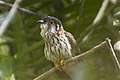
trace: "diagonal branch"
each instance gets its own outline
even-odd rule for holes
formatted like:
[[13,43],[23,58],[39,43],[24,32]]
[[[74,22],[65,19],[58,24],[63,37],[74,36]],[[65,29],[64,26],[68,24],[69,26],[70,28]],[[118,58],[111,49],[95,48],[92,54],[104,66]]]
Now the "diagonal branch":
[[[74,61],[76,61],[85,56],[93,53],[96,51],[98,50],[96,49],[102,48],[107,45],[107,42],[105,41],[103,42],[89,50],[79,55],[69,59],[64,62],[67,64],[68,64]],[[47,76],[52,73],[57,69],[55,67],[51,69],[42,74],[34,79],[32,80],[41,80],[45,78]],[[63,67],[65,67],[64,65]]]
[[[106,41],[104,41],[98,45],[87,51],[79,55],[74,57],[67,60],[66,61],[65,63],[68,64],[74,61],[76,61],[83,57],[91,54],[98,50],[98,49],[103,48],[106,46],[107,47],[108,45],[110,52],[111,50],[111,52],[113,56],[114,60],[116,63],[120,71],[120,64],[117,58],[112,46],[110,41],[112,41],[108,38],[106,38]],[[54,66],[53,68],[47,71],[34,79],[32,80],[42,80],[47,76],[55,71],[56,69]],[[62,66],[65,67],[65,66],[66,65]]]
[[[23,12],[27,14],[34,15],[38,15],[36,13],[30,10],[23,8],[17,7],[17,9],[21,12]],[[7,3],[3,1],[0,1],[0,5],[3,6],[10,8],[14,5],[13,4]]]
[[19,5],[19,3],[23,0],[15,0],[15,1],[8,15],[4,21],[3,22],[1,26],[0,27],[0,38],[2,36],[6,29],[10,21],[13,17],[16,12],[17,8]]
[[78,42],[81,42],[87,39],[90,34],[92,33],[96,26],[97,26],[101,23],[104,18],[106,18],[109,11],[107,13],[106,10],[108,7],[110,1],[108,0],[103,0],[102,6],[101,7],[99,11],[92,24],[87,27],[83,33],[81,33],[79,37]]
[[99,21],[100,23],[100,21],[103,17],[107,8],[108,4],[109,4],[109,0],[104,0],[102,5],[96,17],[93,22],[93,25],[97,24]]
[[118,16],[119,18],[120,14],[120,11],[119,11],[113,15],[116,17]]
[[118,60],[114,50],[111,43],[111,40],[107,38],[106,40],[110,51],[112,53],[112,57],[117,66],[119,71],[120,71],[120,64]]

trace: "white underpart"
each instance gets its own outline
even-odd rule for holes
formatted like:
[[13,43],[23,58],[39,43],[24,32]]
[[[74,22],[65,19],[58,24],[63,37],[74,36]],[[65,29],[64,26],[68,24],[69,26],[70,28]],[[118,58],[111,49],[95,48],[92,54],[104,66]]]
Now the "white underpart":
[[45,33],[47,32],[47,24],[42,24],[40,25],[41,31],[41,33],[40,33],[43,38],[45,37]]
[[56,31],[54,26],[51,26],[49,30],[50,30],[51,33],[55,33],[55,31]]
[[[49,29],[49,31],[47,30],[48,28],[46,28],[47,25],[46,24],[42,24],[41,27],[41,35],[45,40],[45,47],[46,45],[44,52],[45,50],[45,56],[46,58],[54,63],[57,63],[64,59],[67,59],[72,57],[71,49],[71,45],[69,43],[68,38],[64,35],[66,34],[55,35],[55,37],[51,36],[47,36],[49,35],[47,34],[52,35],[56,34],[56,31],[54,26],[50,28]],[[49,45],[52,45],[50,47],[46,47]]]
[[60,26],[61,25],[57,24],[57,30],[59,30]]
[[[58,37],[61,37],[61,40],[59,40],[59,44],[56,38],[54,38],[54,40],[57,45],[57,46],[54,43],[53,46],[51,46],[51,51],[52,51],[52,53],[50,52],[49,48],[46,48],[47,51],[47,54],[45,50],[45,56],[48,60],[52,61],[53,63],[57,63],[60,62],[62,59],[67,59],[72,57],[72,53],[71,53],[71,45],[70,44],[68,44],[69,42],[66,36],[63,34],[61,36]],[[60,52],[57,50],[60,49]],[[52,41],[49,44],[51,44],[52,43]],[[67,43],[65,44],[65,43]],[[60,46],[62,46],[60,47]],[[63,38],[64,38],[64,39]],[[64,42],[63,42],[64,41]],[[61,45],[60,44],[61,44]]]

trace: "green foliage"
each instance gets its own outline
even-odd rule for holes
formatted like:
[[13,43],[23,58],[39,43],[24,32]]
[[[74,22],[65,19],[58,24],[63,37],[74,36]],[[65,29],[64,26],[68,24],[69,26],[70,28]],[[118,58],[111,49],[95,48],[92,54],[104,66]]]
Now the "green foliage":
[[[102,4],[102,0],[27,0],[23,0],[20,5],[22,7],[31,10],[35,12],[40,15],[34,15],[25,14],[22,12],[17,11],[17,12],[11,21],[4,35],[5,38],[1,38],[0,41],[0,80],[32,80],[39,75],[52,68],[51,63],[45,59],[44,54],[44,43],[40,35],[40,31],[39,24],[35,22],[42,17],[46,15],[51,15],[56,17],[60,19],[64,26],[65,30],[71,32],[75,37],[78,41],[80,47],[82,52],[86,51],[91,48],[105,40],[106,36],[107,37],[111,38],[113,43],[120,39],[119,38],[118,30],[120,27],[114,27],[111,25],[114,17],[113,14],[117,9],[118,11],[118,6],[117,6],[108,13],[106,19],[102,20],[100,24],[90,29],[92,33],[83,37],[87,37],[81,41],[78,40],[79,39],[81,34],[86,30],[93,21],[95,18]],[[82,75],[83,76],[78,79],[75,80],[114,80],[120,80],[120,76],[117,72],[115,68],[115,65],[113,60],[108,49],[107,48],[105,49],[101,49],[97,52],[92,55],[85,57],[86,62],[82,62],[84,64],[80,70],[81,71],[80,76]],[[2,22],[7,15],[9,11],[9,9],[5,7],[1,6],[0,7],[0,13],[1,11],[0,18],[0,24],[2,24]],[[53,74],[52,74],[45,78],[45,80],[58,80],[54,72]],[[4,0],[7,2],[12,3],[15,1],[11,0]],[[110,9],[112,4],[110,5],[109,5],[106,12]],[[82,2],[82,1],[84,1],[84,6]]]

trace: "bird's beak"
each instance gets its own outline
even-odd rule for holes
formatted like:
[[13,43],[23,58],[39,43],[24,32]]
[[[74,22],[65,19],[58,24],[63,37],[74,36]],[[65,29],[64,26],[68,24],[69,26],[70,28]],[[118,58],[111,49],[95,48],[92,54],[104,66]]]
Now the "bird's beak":
[[44,23],[46,21],[42,20],[38,20],[37,22],[40,23]]

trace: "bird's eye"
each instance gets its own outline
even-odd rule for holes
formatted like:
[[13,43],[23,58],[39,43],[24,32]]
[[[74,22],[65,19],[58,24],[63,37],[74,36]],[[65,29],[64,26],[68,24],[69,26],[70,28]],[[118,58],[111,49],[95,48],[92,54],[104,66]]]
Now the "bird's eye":
[[50,24],[54,24],[54,23],[53,19],[51,22],[50,20]]

